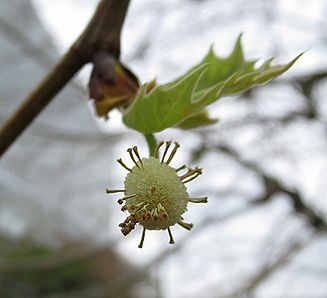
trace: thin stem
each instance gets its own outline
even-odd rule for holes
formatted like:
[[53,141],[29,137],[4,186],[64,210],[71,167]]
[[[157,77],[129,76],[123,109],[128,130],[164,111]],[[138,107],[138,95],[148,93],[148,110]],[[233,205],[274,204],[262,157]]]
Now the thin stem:
[[149,150],[149,156],[154,156],[155,150],[157,146],[157,141],[154,135],[152,134],[144,134],[144,136],[146,140]]

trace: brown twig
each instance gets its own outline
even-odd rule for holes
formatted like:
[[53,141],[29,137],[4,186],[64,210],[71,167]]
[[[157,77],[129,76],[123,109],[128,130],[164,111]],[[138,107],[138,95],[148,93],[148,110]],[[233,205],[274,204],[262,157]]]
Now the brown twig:
[[45,107],[75,75],[85,64],[92,61],[94,55],[100,52],[106,52],[118,60],[120,53],[120,38],[122,26],[124,22],[129,2],[129,0],[101,0],[95,13],[89,24],[78,39],[45,78],[27,98],[12,116],[11,116],[0,130],[0,157],[2,155]]

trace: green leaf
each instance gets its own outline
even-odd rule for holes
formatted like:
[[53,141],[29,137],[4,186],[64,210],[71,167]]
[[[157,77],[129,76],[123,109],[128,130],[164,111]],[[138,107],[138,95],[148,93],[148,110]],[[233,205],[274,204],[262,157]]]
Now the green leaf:
[[148,92],[147,84],[142,86],[133,102],[125,111],[123,116],[123,120],[126,125],[143,133],[152,133],[161,131],[167,128],[181,124],[187,119],[201,113],[205,107],[216,101],[222,97],[236,94],[258,85],[265,83],[287,71],[296,61],[302,54],[298,55],[295,59],[284,65],[276,65],[272,66],[272,59],[267,60],[259,67],[255,67],[257,60],[245,60],[242,47],[240,35],[231,53],[228,57],[224,58],[217,57],[211,47],[208,53],[200,63],[192,68],[186,73],[172,82],[157,86]]
[[209,114],[208,116],[208,111],[204,110],[199,113],[190,117],[189,117],[179,124],[178,125],[177,127],[183,129],[191,129],[196,128],[202,126],[206,126],[214,124],[218,122],[218,119],[214,118],[210,118]]

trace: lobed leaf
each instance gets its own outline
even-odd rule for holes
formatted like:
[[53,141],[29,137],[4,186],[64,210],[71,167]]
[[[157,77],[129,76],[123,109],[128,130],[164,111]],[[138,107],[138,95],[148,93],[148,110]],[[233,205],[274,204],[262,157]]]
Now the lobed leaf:
[[[123,115],[123,120],[126,125],[143,133],[151,133],[158,132],[170,127],[179,125],[183,127],[183,122],[188,123],[184,128],[190,128],[208,124],[210,122],[203,112],[204,108],[222,97],[236,94],[258,85],[265,83],[287,71],[296,61],[302,54],[299,55],[288,63],[283,65],[276,65],[272,66],[272,59],[267,60],[259,67],[255,67],[257,60],[245,60],[240,35],[230,55],[225,58],[221,58],[215,55],[212,47],[202,61],[183,75],[171,82],[163,85],[159,85],[152,89],[146,84],[141,87],[133,102],[125,111]],[[186,119],[190,120],[189,124]]]
[[220,119],[210,117],[207,110],[204,110],[199,113],[195,115],[191,116],[187,118],[176,126],[179,128],[184,129],[191,129],[196,128],[202,126],[206,126],[214,124],[218,122],[219,120]]

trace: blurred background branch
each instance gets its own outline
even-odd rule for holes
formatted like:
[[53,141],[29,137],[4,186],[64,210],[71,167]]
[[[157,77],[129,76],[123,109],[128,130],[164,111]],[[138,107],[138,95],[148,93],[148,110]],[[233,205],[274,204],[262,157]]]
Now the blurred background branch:
[[291,202],[295,212],[297,212],[303,216],[311,226],[318,231],[327,232],[327,224],[323,216],[316,211],[311,208],[305,202],[300,193],[295,190],[289,190],[274,178],[270,177],[261,169],[254,163],[249,162],[243,159],[236,151],[229,147],[225,145],[220,145],[216,147],[215,146],[214,150],[230,156],[243,166],[255,172],[263,180],[265,188],[265,195],[257,200],[257,202],[264,202],[272,198],[272,195],[279,193],[283,193],[287,195]]

